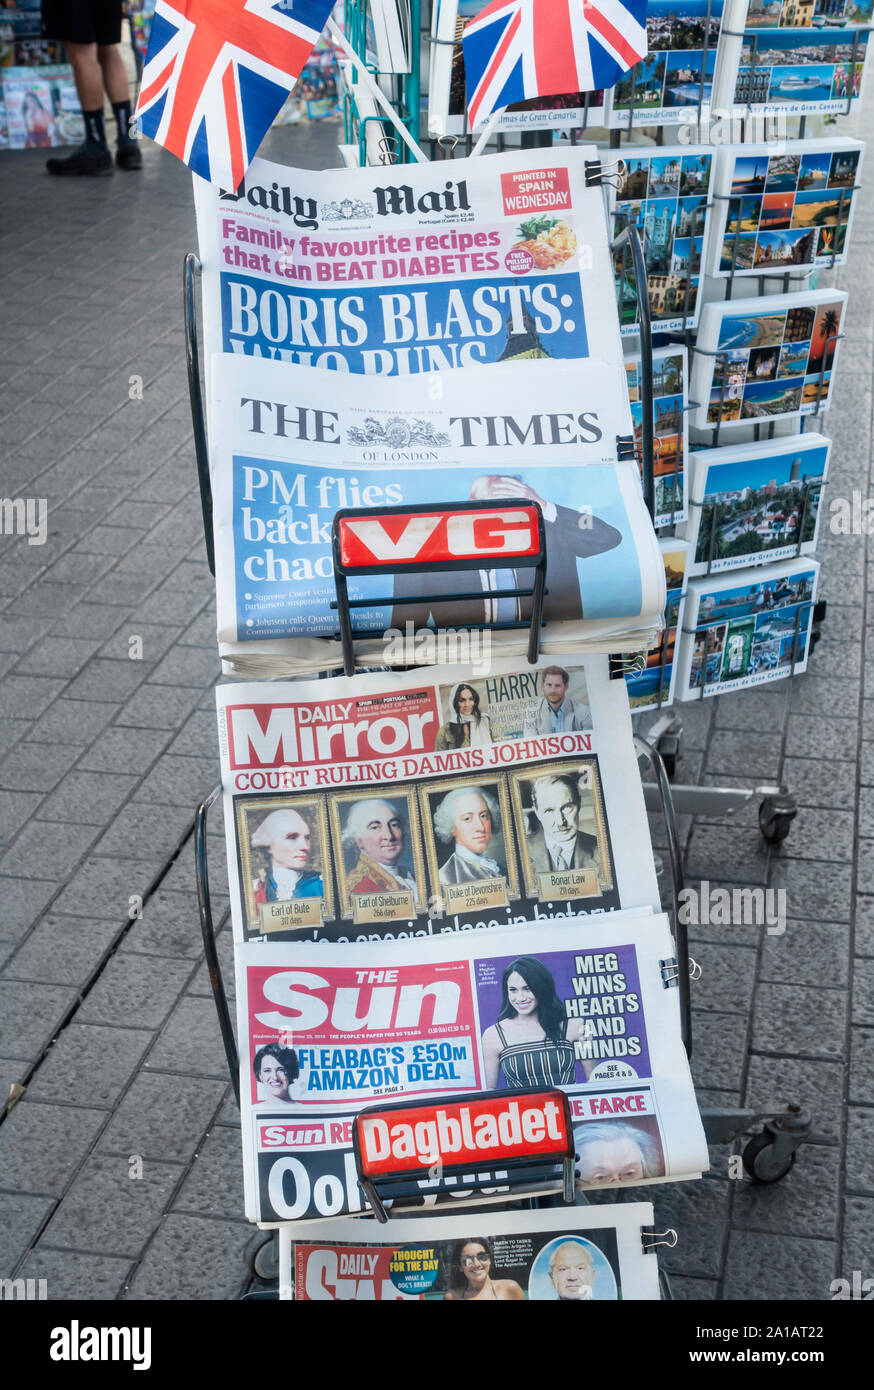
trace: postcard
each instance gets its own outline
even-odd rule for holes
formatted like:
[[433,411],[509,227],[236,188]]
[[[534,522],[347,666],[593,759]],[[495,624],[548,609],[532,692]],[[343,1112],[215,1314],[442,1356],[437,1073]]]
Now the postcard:
[[[676,331],[696,325],[698,314],[698,292],[702,263],[706,266],[709,253],[707,245],[709,196],[713,150],[704,147],[684,146],[671,147],[629,146],[622,148],[622,168],[617,176],[612,211],[614,237],[629,225],[638,227],[646,260],[649,303],[653,325],[662,331]],[[630,257],[620,251],[615,258],[615,273],[622,334],[637,334],[639,327],[637,294]]]
[[768,145],[732,146],[720,152],[715,179],[712,274],[722,276],[774,275],[804,267],[840,265],[846,258],[853,213],[860,181],[863,143],[848,139],[793,141],[781,154]]
[[819,413],[829,405],[831,378],[836,363],[847,295],[840,290],[816,290],[784,295],[706,304],[702,312],[692,374],[691,395],[698,405],[693,422],[701,430],[715,425],[728,426]]
[[627,129],[636,126],[677,123],[680,110],[711,106],[724,0],[650,0],[647,11],[648,54],[607,95],[605,123],[609,128]]
[[766,115],[781,112],[788,115],[847,113],[861,99],[863,79],[868,46],[868,33],[861,28],[802,28],[748,30],[743,37],[734,100],[756,114]]
[[673,703],[677,665],[676,660],[676,641],[682,629],[690,549],[687,541],[673,537],[659,540],[665,566],[667,597],[665,616],[665,627],[658,645],[647,653],[645,666],[641,672],[625,675],[631,711],[646,708],[662,708]]
[[[653,411],[655,508],[654,525],[658,527],[679,523],[687,517],[684,477],[685,463],[688,452],[688,412],[686,356],[684,347],[657,348],[653,353]],[[639,354],[626,359],[626,375],[637,447],[641,448],[643,412]]]
[[761,572],[754,582],[740,583],[742,574],[689,580],[680,654],[678,699],[686,700],[708,697],[786,677],[806,669],[819,568],[817,562],[802,557]]
[[689,571],[691,576],[772,563],[815,551],[824,485],[827,474],[830,440],[813,432],[760,442],[694,451],[690,459],[690,518],[684,532],[692,547]]

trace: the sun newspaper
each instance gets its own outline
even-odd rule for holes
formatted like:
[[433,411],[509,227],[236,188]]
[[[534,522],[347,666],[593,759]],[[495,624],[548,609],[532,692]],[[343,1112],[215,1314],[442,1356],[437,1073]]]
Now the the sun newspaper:
[[[352,1150],[352,1118],[361,1108],[381,1100],[413,1101],[544,1084],[562,1087],[570,1100],[579,1190],[695,1178],[708,1166],[707,1150],[679,1026],[677,970],[667,918],[647,912],[623,912],[482,932],[338,946],[329,942],[247,943],[235,946],[246,1212],[250,1219],[267,1225],[365,1213]],[[489,1151],[496,1141],[487,1129],[477,1132],[484,1167],[468,1177],[441,1167],[453,1159],[436,1140],[440,1130],[407,1126],[411,1134],[389,1133],[421,1170],[420,1197],[405,1199],[403,1206],[505,1202],[514,1196],[505,1170],[489,1168]],[[527,1154],[520,1129],[519,1154]]]

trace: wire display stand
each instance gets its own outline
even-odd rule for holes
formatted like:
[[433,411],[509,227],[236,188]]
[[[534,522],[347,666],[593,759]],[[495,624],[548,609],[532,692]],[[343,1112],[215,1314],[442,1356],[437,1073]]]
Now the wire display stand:
[[[670,785],[682,748],[682,726],[673,714],[661,718],[645,738],[635,734],[635,748],[641,769],[649,771],[643,788],[647,809],[660,811],[665,823],[670,880],[669,907],[676,946],[676,969],[682,1042],[690,1058],[693,1050],[692,985],[696,967],[690,956],[687,926],[682,908],[685,883],[677,814],[723,815],[732,813],[752,798],[761,796],[760,825],[765,838],[776,843],[788,832],[797,807],[786,787],[769,786],[743,789]],[[709,1143],[726,1143],[751,1133],[742,1151],[743,1167],[755,1182],[776,1183],[791,1170],[800,1144],[827,1142],[813,1133],[811,1117],[792,1102],[784,1108],[708,1108],[700,1111]],[[633,437],[617,440],[617,456],[634,456],[640,464],[643,494],[651,517],[655,517],[653,334],[643,249],[637,227],[627,226],[611,242],[611,252],[622,260],[621,291],[628,273],[638,298],[639,344],[639,383],[642,417],[639,446]],[[208,814],[223,793],[218,785],[197,808],[195,827],[195,865],[200,925],[208,973],[234,1096],[240,1102],[239,1055],[217,948],[216,926],[209,892]],[[201,263],[192,252],[185,257],[183,276],[184,327],[189,391],[204,529],[210,570],[215,573],[212,527],[213,507],[196,316],[196,282]],[[336,606],[343,642],[345,675],[354,672],[354,632],[343,564],[337,568]],[[535,583],[526,593],[534,598],[528,659],[536,662],[539,648],[540,615],[548,556],[541,524]],[[418,122],[418,0],[413,0],[415,71],[406,87],[406,120]],[[255,1255],[255,1272],[264,1280],[278,1276],[277,1241],[272,1235]],[[641,660],[624,656],[611,659],[611,678],[620,679]],[[599,183],[608,170],[586,168],[587,182]],[[660,691],[663,687],[668,643],[663,641]],[[793,670],[801,628],[799,609],[793,652]],[[441,148],[442,157],[452,158],[455,144]],[[662,1293],[670,1298],[669,1282],[662,1276]],[[568,1200],[569,1182],[565,1174],[562,1196]],[[815,607],[809,624],[813,629],[817,620]],[[682,339],[691,348],[688,329]]]

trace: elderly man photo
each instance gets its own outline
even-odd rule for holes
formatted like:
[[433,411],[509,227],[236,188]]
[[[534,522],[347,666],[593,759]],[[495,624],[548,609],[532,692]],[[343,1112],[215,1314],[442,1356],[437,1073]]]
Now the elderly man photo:
[[250,837],[253,850],[262,850],[263,856],[253,887],[255,905],[299,898],[321,898],[325,894],[321,875],[310,866],[312,850],[310,826],[298,810],[287,808],[272,811],[255,829]]
[[529,860],[535,872],[561,872],[571,869],[584,869],[599,870],[598,846],[597,837],[579,829],[581,798],[576,776],[545,775],[536,779],[531,786],[532,808],[538,824],[527,838]]
[[657,1143],[646,1131],[624,1121],[599,1121],[586,1124],[574,1130],[574,1141],[578,1159],[577,1176],[577,1187],[581,1189],[595,1185],[610,1185],[623,1182],[631,1183],[664,1175],[664,1167]]
[[357,854],[353,867],[347,871],[347,886],[350,894],[411,891],[416,902],[420,901],[414,870],[405,860],[406,838],[406,823],[395,802],[379,798],[368,798],[353,802],[349,808],[342,834],[342,844],[348,860]]
[[577,1240],[568,1240],[556,1247],[550,1257],[548,1271],[558,1301],[589,1301],[594,1297],[595,1268],[591,1253]]
[[575,701],[569,694],[570,674],[561,667],[553,665],[541,671],[541,698],[526,712],[523,731],[525,736],[588,730],[593,727],[589,706],[581,701]]
[[459,884],[485,879],[496,879],[506,874],[506,866],[494,856],[500,853],[500,813],[497,800],[485,787],[457,787],[442,798],[433,813],[433,825],[437,839],[454,848],[437,872],[442,885]]

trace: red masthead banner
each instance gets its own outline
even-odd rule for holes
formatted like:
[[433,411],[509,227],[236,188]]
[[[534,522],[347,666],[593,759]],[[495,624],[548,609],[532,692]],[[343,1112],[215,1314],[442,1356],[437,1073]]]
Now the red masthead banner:
[[430,1168],[438,1164],[444,1167],[498,1165],[511,1160],[563,1159],[574,1151],[566,1095],[559,1090],[543,1090],[520,1095],[518,1091],[420,1105],[390,1106],[380,1110],[372,1106],[355,1118],[356,1143],[362,1175],[372,1178]]

